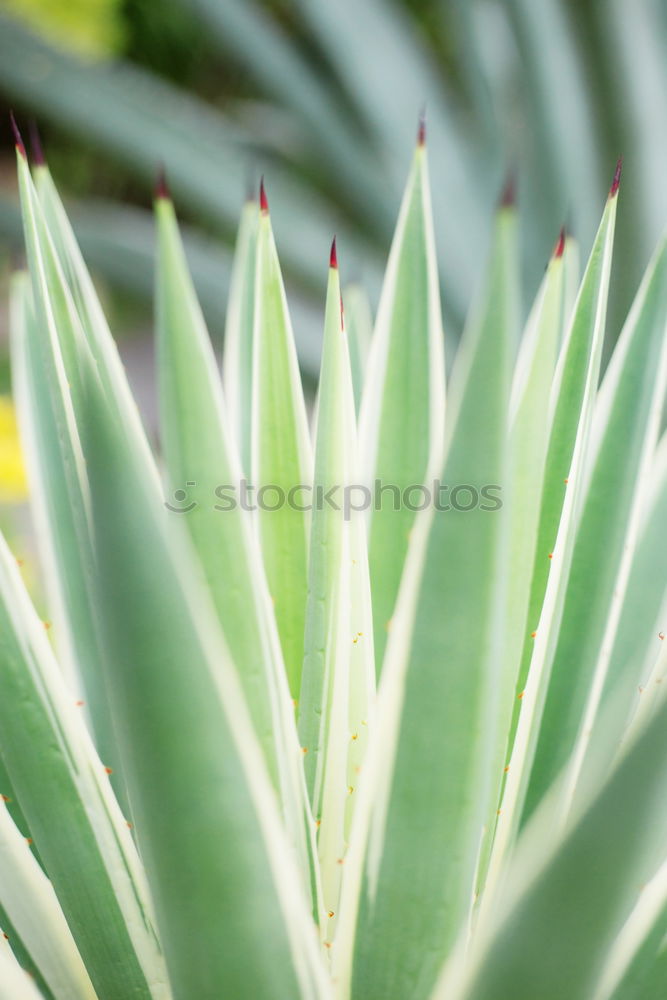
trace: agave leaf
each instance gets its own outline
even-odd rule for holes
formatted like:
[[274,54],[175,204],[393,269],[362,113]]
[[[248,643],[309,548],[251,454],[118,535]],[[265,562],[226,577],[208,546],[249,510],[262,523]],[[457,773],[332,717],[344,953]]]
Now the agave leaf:
[[13,928],[21,939],[56,1000],[96,1000],[96,995],[57,900],[52,886],[33,855],[28,844],[13,822],[4,803],[0,801],[0,883],[2,887],[0,895],[4,909],[11,921]]
[[[640,696],[636,700],[631,714],[619,742],[621,755],[628,745],[632,744],[638,732],[642,731],[657,712],[663,699],[664,683],[667,672],[667,648],[661,641],[658,653],[653,659],[652,668],[639,691]],[[598,747],[591,744],[590,752],[592,757],[598,753]]]
[[[71,292],[73,303],[89,348],[109,397],[110,404],[116,406],[118,420],[128,426],[133,447],[140,449],[147,468],[154,471],[154,464],[135,401],[128,385],[124,369],[82,254],[49,170],[44,164],[35,168],[35,188],[44,213],[44,222],[54,246],[65,279]],[[48,259],[49,255],[43,248],[44,257]]]
[[552,383],[562,322],[564,287],[563,240],[561,236],[528,320],[515,368],[510,405],[509,447],[510,457],[509,481],[512,485],[512,501],[509,514],[509,565],[506,619],[507,631],[502,657],[498,702],[497,745],[493,767],[495,786],[485,827],[485,839],[478,877],[479,886],[483,885],[485,869],[492,840],[501,781],[507,753],[513,737],[512,723],[515,710],[517,675],[523,643],[531,582],[525,568],[533,564],[549,429],[549,413],[546,404]]
[[[615,992],[611,995],[610,1000],[660,1000],[664,995],[665,982],[667,978],[667,949],[665,945],[665,937],[667,933],[667,914],[663,911],[661,919],[652,930],[653,932],[644,944],[635,960],[630,966],[626,975]],[[656,947],[658,939],[660,944]]]
[[[380,300],[361,409],[360,426],[362,464],[373,497],[369,528],[369,556],[373,604],[376,668],[379,676],[406,556],[410,533],[420,501],[408,488],[418,489],[440,468],[443,446],[445,397],[443,335],[425,145],[419,141],[403,199]],[[385,491],[378,493],[378,481]]]
[[294,699],[299,697],[303,653],[307,577],[308,517],[303,509],[301,486],[312,484],[312,455],[303,394],[282,277],[267,207],[263,201],[259,223],[254,319],[252,417],[252,484],[257,492],[251,503],[256,506],[260,541],[269,589],[274,606],[290,690]]
[[239,507],[239,490],[242,476],[238,456],[232,444],[216,362],[187,268],[172,203],[165,195],[156,199],[158,245],[157,298],[158,362],[162,446],[173,495],[186,499],[166,502],[173,520],[182,520],[193,542],[233,662],[238,673],[254,728],[272,781],[280,797],[288,829],[301,855],[304,871],[310,871],[307,827],[312,825],[303,783],[301,759],[280,645],[257,542],[247,511]]
[[14,956],[10,947],[0,933],[0,1000],[43,1000],[43,995],[28,973],[19,964]]
[[[105,662],[115,726],[119,732],[124,770],[136,822],[136,834],[152,890],[175,996],[217,1000],[222,982],[231,996],[320,998],[328,995],[313,922],[309,916],[294,858],[283,831],[276,800],[230,656],[219,629],[212,604],[197,575],[190,541],[177,524],[167,525],[161,495],[110,416],[94,372],[89,369],[85,445],[91,487],[94,533],[98,563],[97,592],[105,630]],[[221,831],[222,841],[211,832]]]
[[0,798],[7,808],[10,816],[12,820],[24,837],[29,837],[30,833],[27,823],[13,790],[10,779],[0,755]]
[[[509,893],[492,915],[491,937],[480,939],[480,951],[471,960],[471,975],[466,988],[453,994],[469,1000],[504,1000],[508,995],[519,1000],[559,1000],[563,997],[591,997],[606,963],[613,959],[614,941],[635,906],[638,888],[652,873],[656,857],[664,852],[664,834],[667,827],[667,702],[663,701],[660,710],[583,813],[571,823],[563,838],[557,838],[551,853],[544,850],[544,841],[555,841],[538,812],[524,835],[508,878]],[[436,997],[453,995],[443,989]],[[546,817],[550,824],[553,815],[548,809]]]
[[667,953],[664,947],[667,930],[667,861],[663,863],[648,883],[642,886],[635,906],[615,941],[608,961],[592,996],[592,1000],[657,1000],[664,992]]
[[645,480],[641,490],[651,497],[643,514],[643,521],[629,574],[625,596],[597,714],[593,721],[590,742],[592,750],[584,761],[577,795],[579,799],[596,787],[609,761],[617,752],[622,736],[646,689],[661,641],[667,630],[667,589],[664,569],[666,556],[664,527],[667,516],[667,436],[663,435],[655,455],[652,473],[652,490],[647,490]]
[[[126,379],[89,277],[59,201],[44,167],[40,169],[42,194],[54,227],[54,237],[46,224],[45,212],[37,197],[23,152],[18,148],[17,156],[26,242],[32,282],[35,321],[24,323],[22,374],[26,436],[30,450],[38,518],[42,525],[42,546],[59,626],[64,637],[63,656],[66,668],[73,662],[83,686],[97,744],[111,766],[116,764],[115,744],[99,665],[101,656],[98,620],[90,595],[94,560],[90,536],[88,489],[79,431],[82,421],[81,371],[85,360],[97,364],[105,388],[107,403],[117,422],[126,429],[128,445],[158,482],[157,474]],[[60,246],[64,259],[59,258],[56,243]]]
[[520,822],[548,680],[560,623],[574,544],[576,519],[584,491],[583,483],[586,449],[590,433],[603,341],[617,199],[615,192],[608,200],[583,280],[566,339],[561,349],[550,400],[551,418],[526,631],[532,628],[535,634],[527,634],[517,685],[517,700],[520,704],[520,713],[510,732],[513,737],[501,805],[498,815],[482,908],[493,905],[495,890]]
[[549,553],[553,552],[560,521],[585,392],[590,384],[597,385],[605,322],[617,202],[616,195],[608,199],[561,351],[551,398],[551,428],[546,462],[535,558],[532,573],[530,603],[518,687],[521,691],[526,679],[534,645],[530,633],[536,629],[543,603],[550,567]]
[[[77,202],[68,198],[68,213],[84,256],[91,270],[124,294],[148,301],[154,289],[154,218],[147,210],[100,199]],[[187,255],[204,313],[214,336],[221,337],[224,330],[224,305],[227,299],[231,267],[231,252],[211,237],[197,232],[190,226],[182,231]],[[11,245],[19,243],[22,233],[20,210],[12,198],[0,196],[0,236]],[[303,362],[308,364],[308,351]]]
[[[349,772],[362,765],[375,677],[368,569],[362,511],[350,509],[358,503],[349,488],[357,482],[356,428],[351,371],[343,319],[338,268],[334,257],[329,272],[318,412],[306,617],[304,662],[299,709],[299,739],[306,752],[304,761],[307,783],[318,828],[318,848],[322,875],[324,907],[328,917],[326,934],[330,941],[336,924],[343,861],[345,857],[356,779],[351,780]],[[355,743],[359,743],[353,761],[349,758]],[[332,496],[333,506],[319,498]]]
[[[55,278],[56,262],[52,254],[48,279],[39,239],[49,240],[44,230],[38,233],[34,202],[28,178],[24,177],[25,218],[33,238],[28,248],[34,276],[32,283],[18,275],[13,286],[11,325],[14,393],[17,399],[22,443],[27,465],[41,561],[45,574],[47,594],[60,659],[73,692],[85,698],[97,744],[111,766],[115,766],[111,725],[98,665],[101,656],[95,615],[89,594],[93,559],[88,522],[88,498],[80,443],[72,402],[72,388],[68,381],[59,335],[73,330],[76,319],[73,310],[66,316],[65,299],[56,307],[51,298],[51,288],[66,289],[61,273]],[[70,368],[76,364],[70,351]],[[78,327],[79,345],[83,338]]]
[[369,350],[372,338],[373,327],[370,302],[364,289],[359,285],[355,284],[347,287],[344,294],[345,306],[345,313],[356,414],[359,415],[363,387],[366,375]]
[[569,806],[589,742],[590,732],[601,698],[636,541],[640,514],[640,489],[655,450],[667,379],[667,241],[663,241],[649,267],[612,358],[599,396],[604,426],[578,530],[560,629],[525,809],[530,810],[574,750],[565,808]]
[[0,933],[4,939],[3,944],[9,943],[9,948],[19,966],[29,975],[43,1000],[54,1000],[53,995],[47,986],[41,974],[24,945],[2,906],[0,904]]
[[[474,484],[481,502],[474,510],[427,510],[418,518],[378,696],[376,724],[361,785],[341,911],[341,938],[333,968],[344,995],[350,981],[352,997],[429,996],[440,964],[469,918],[482,822],[491,791],[489,765],[496,736],[492,719],[498,691],[496,663],[502,647],[506,562],[506,508],[479,492],[484,485],[507,483],[506,426],[514,329],[496,316],[508,316],[516,254],[514,210],[503,208],[499,214],[488,284],[462,346],[461,366],[453,377],[448,447],[441,481],[448,484]],[[441,762],[434,772],[431,761]]]
[[581,282],[580,255],[579,243],[570,235],[566,233],[565,244],[563,255],[564,287],[563,299],[562,322],[561,341],[566,337],[569,328],[574,307],[576,303]]
[[91,744],[80,711],[65,686],[42,625],[33,609],[5,541],[0,539],[0,661],[3,695],[0,705],[0,750],[11,781],[92,983],[99,995],[120,1000],[132,994],[150,1000],[165,1000],[170,996],[163,963],[152,925],[151,910],[141,868],[130,833],[110,789],[108,777]]
[[242,467],[246,476],[250,473],[251,463],[252,370],[256,257],[258,226],[258,210],[255,200],[248,200],[243,208],[239,227],[227,309],[224,349],[223,372],[225,394],[231,432],[239,453]]

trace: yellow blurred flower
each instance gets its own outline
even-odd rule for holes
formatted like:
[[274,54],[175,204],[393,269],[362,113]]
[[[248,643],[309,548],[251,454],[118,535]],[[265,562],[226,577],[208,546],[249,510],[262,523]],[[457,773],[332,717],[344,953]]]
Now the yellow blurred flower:
[[122,31],[119,0],[4,0],[2,6],[25,22],[37,32],[69,49],[74,49],[84,55],[101,56],[112,54],[118,50]]
[[15,412],[11,399],[6,396],[0,396],[0,503],[14,503],[24,500],[27,495],[27,485],[25,471],[20,448]]

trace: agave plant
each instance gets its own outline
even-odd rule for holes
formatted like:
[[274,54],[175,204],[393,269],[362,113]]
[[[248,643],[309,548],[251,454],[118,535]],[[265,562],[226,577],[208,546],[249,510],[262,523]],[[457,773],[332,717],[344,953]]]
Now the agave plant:
[[520,338],[516,207],[509,192],[497,210],[489,262],[447,384],[424,129],[422,124],[398,220],[372,336],[362,291],[341,295],[336,243],[330,251],[320,382],[310,428],[265,190],[243,208],[229,303],[222,381],[192,284],[165,179],[157,186],[157,364],[161,417],[159,458],[149,447],[100,305],[48,169],[39,157],[32,172],[17,132],[17,157],[28,271],[15,276],[12,305],[13,372],[49,618],[39,618],[5,543],[0,548],[0,924],[0,998],[181,1000],[335,998],[466,1000],[649,1000],[664,996],[667,979],[667,705],[661,694],[665,665],[664,523],[667,516],[667,439],[659,436],[667,373],[667,242],[651,261],[606,373],[599,383],[620,176],[617,170],[582,280],[574,241],[562,232]]

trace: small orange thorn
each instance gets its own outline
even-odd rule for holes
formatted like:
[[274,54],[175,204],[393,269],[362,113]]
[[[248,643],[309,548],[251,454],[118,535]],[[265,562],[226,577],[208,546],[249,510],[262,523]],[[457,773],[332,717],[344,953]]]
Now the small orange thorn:
[[340,858],[335,862],[339,865],[343,865],[344,863],[344,858]]
[[510,769],[510,765],[509,764],[504,767],[504,773],[508,773]]
[[355,742],[358,738],[358,733],[354,733],[351,735],[351,739]]
[[302,747],[301,750],[304,755],[307,754],[308,750],[308,748],[304,747]]
[[324,941],[326,942],[323,942],[323,946],[328,949],[329,949],[332,947],[332,943],[328,941]]
[[84,706],[85,704],[86,703],[82,700],[78,700],[75,702],[75,706],[80,707]]
[[28,845],[32,845],[33,841],[34,840],[30,837],[26,837],[25,839]]
[[51,622],[45,621],[43,624],[44,629],[48,631],[52,626]]
[[518,700],[522,700],[524,696],[525,692],[526,691],[523,691],[518,694]]
[[3,802],[8,803],[12,801],[10,797],[4,794],[0,794],[0,798]]
[[17,558],[16,561],[17,566],[22,567],[24,566],[25,562],[23,559],[19,558]]
[[105,766],[104,770],[107,775],[111,775],[113,773],[113,769],[107,766]]
[[328,912],[328,916],[329,918],[333,918],[335,914],[333,910],[329,910]]
[[665,633],[663,632],[659,632],[658,635],[658,637],[660,640],[664,640],[665,638]]
[[133,829],[133,825],[130,821],[126,821],[126,824],[129,830]]
[[319,829],[321,825],[321,819],[317,819],[315,822],[315,825],[317,829]]
[[553,553],[549,553],[548,556],[549,559],[552,559],[553,557]]
[[5,940],[9,940],[9,935],[8,937],[7,933],[3,932],[3,937]]
[[565,483],[563,484],[568,484],[569,482],[569,478],[565,478],[563,482]]
[[533,638],[535,638],[538,632],[534,631],[530,633],[530,637]]

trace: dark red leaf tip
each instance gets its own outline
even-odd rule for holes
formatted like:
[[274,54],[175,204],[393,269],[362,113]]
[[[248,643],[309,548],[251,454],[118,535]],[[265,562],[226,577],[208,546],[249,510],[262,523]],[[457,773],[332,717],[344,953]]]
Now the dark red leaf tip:
[[338,268],[337,254],[336,241],[336,237],[334,236],[331,246],[330,253],[329,264],[330,268],[334,269]]
[[500,208],[508,208],[516,206],[516,174],[514,169],[511,169],[508,173],[502,192],[500,200]]
[[426,142],[426,112],[424,107],[419,116],[417,136],[417,144],[420,148],[425,146]]
[[554,257],[557,259],[562,258],[564,252],[566,239],[566,232],[565,227],[562,227],[554,250]]
[[155,198],[169,200],[171,196],[166,176],[166,171],[164,166],[162,163],[158,169],[154,191]]
[[10,111],[10,121],[17,151],[26,159],[26,151],[13,111]]
[[29,124],[30,142],[33,160],[36,166],[46,166],[46,161],[40,135],[35,119],[31,119]]
[[620,186],[621,177],[623,161],[623,157],[620,157],[617,162],[612,184],[610,188],[609,196],[612,197],[616,196],[619,190]]
[[260,182],[260,191],[259,196],[260,206],[260,210],[262,214],[267,215],[269,214],[269,209],[264,182],[264,179],[262,175]]

